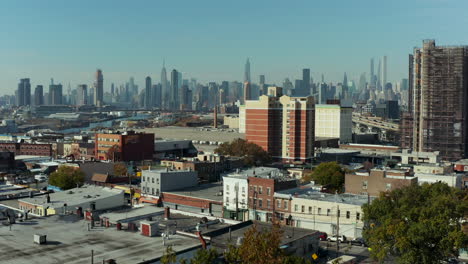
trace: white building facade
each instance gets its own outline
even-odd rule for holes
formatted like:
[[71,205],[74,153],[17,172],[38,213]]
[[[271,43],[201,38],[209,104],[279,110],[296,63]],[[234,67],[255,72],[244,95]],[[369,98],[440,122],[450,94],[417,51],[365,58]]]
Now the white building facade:
[[246,176],[223,176],[223,205],[225,212],[226,217],[235,219],[239,220],[243,220],[247,219],[248,215],[248,181]]
[[335,138],[339,138],[341,143],[347,143],[352,142],[352,107],[345,107],[335,104],[316,104],[315,107],[315,137]]

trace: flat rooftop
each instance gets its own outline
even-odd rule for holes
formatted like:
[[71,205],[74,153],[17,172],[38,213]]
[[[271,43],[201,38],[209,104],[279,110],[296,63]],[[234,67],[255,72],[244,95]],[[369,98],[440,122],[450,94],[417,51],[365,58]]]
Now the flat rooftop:
[[[95,227],[88,232],[88,222],[77,219],[75,215],[61,216],[56,215],[45,218],[29,220],[25,222],[14,224],[11,229],[4,227],[0,229],[0,248],[2,249],[1,262],[7,264],[30,263],[47,263],[56,264],[69,263],[74,264],[83,263],[90,263],[92,249],[94,252],[94,263],[100,263],[105,259],[114,259],[118,263],[136,263],[161,257],[165,251],[161,237],[150,237],[142,236],[139,232],[119,231],[114,228]],[[200,240],[173,234],[165,244],[172,246],[175,252],[200,246]],[[33,234],[42,234],[47,235],[47,244],[41,245],[33,243]]]
[[221,183],[208,183],[210,184],[205,184],[193,187],[186,188],[179,190],[164,192],[165,193],[169,193],[183,196],[200,198],[217,202],[221,202],[223,201],[223,197],[222,195],[218,195],[223,189],[223,184]]
[[53,208],[57,206],[61,208],[65,202],[70,206],[87,202],[88,201],[103,199],[117,195],[123,193],[123,190],[117,189],[112,189],[107,187],[103,187],[91,185],[85,185],[81,187],[59,192],[51,193],[49,194],[50,198],[50,203],[47,203],[46,196],[37,197],[20,199],[19,201],[31,204],[41,205],[45,205]]
[[[273,226],[269,223],[254,221],[255,222],[249,221],[253,223],[232,231],[230,235],[228,232],[215,236],[211,236],[211,245],[216,248],[227,249],[230,244],[235,244],[239,237],[244,237],[244,233],[250,229],[254,223],[257,225],[257,230],[261,231],[264,230],[270,230]],[[281,226],[281,229],[283,232],[281,240],[281,245],[284,245],[296,240],[302,238],[306,236],[312,236],[318,232],[314,230],[300,228],[287,226]],[[209,232],[207,235],[210,236]]]
[[275,196],[281,196],[288,195],[293,196],[297,198],[307,199],[321,201],[341,203],[345,204],[358,205],[362,205],[368,203],[368,196],[364,195],[346,194],[347,193],[341,194],[332,194],[320,192],[313,188],[313,185],[307,184],[309,185],[305,185],[295,188],[289,189],[277,192],[275,192]]
[[227,177],[243,178],[247,179],[248,177],[252,177],[267,178],[271,176],[273,178],[282,178],[284,177],[284,173],[279,170],[280,169],[269,167],[255,167],[257,168],[252,168],[244,170],[241,170],[225,175]]
[[137,131],[143,131],[149,133],[154,133],[158,137],[165,139],[174,139],[181,140],[185,139],[192,140],[213,141],[224,142],[229,142],[237,138],[243,138],[246,136],[242,133],[223,131],[203,131],[203,133],[199,132],[201,128],[186,127],[168,126],[167,127],[153,128],[146,128]]

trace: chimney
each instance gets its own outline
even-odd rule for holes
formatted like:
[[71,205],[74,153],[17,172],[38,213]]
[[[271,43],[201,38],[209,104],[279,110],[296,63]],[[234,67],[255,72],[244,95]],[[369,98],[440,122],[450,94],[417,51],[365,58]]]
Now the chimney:
[[206,242],[202,235],[200,231],[198,231],[196,232],[199,239],[202,244],[202,248],[205,249],[206,249]]
[[170,218],[170,207],[165,207],[164,212],[164,218],[165,220],[169,220]]
[[217,128],[217,107],[215,104],[214,109],[214,126],[213,124],[214,128]]

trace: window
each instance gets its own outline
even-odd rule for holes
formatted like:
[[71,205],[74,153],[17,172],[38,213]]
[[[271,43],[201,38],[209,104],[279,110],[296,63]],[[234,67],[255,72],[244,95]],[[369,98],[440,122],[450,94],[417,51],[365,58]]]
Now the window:
[[330,209],[327,209],[327,214],[325,215],[329,216],[330,214]]
[[296,205],[298,204],[294,205],[294,211],[296,211],[297,213],[298,209],[298,205]]
[[321,215],[321,208],[318,208],[317,213],[319,215]]
[[349,219],[350,219],[350,211],[347,211],[346,214],[346,218]]
[[242,192],[245,193],[245,187],[243,185],[242,190]]
[[308,210],[309,214],[312,214],[312,207],[310,206],[309,205]]
[[229,185],[226,185],[226,191],[229,191]]
[[257,186],[254,186],[253,188],[254,192],[257,192]]
[[245,205],[243,204],[245,204],[245,199],[243,197],[241,204]]
[[281,207],[281,200],[277,200],[277,208],[280,209]]
[[226,197],[226,203],[229,203],[229,197]]
[[259,199],[259,207],[262,208],[263,202],[262,204],[262,199]]
[[301,211],[303,214],[305,210],[305,206],[303,204],[301,207]]
[[390,183],[386,183],[386,191],[390,191],[392,188],[392,184]]
[[151,192],[154,196],[155,191],[154,193],[154,188],[152,188],[152,192]]
[[267,195],[270,195],[270,189],[271,188],[267,187]]
[[367,189],[368,187],[368,181],[363,181],[362,183],[362,187],[363,189]]
[[267,206],[266,204],[267,208],[270,208],[270,202],[272,201],[268,200],[267,201]]
[[258,187],[259,193],[260,194],[262,194],[262,187],[260,186]]
[[152,179],[152,183],[154,183],[154,181],[155,183],[154,178],[150,178]]
[[288,209],[288,202],[286,199],[284,202],[284,208],[287,209]]
[[360,220],[360,213],[356,213],[356,220]]

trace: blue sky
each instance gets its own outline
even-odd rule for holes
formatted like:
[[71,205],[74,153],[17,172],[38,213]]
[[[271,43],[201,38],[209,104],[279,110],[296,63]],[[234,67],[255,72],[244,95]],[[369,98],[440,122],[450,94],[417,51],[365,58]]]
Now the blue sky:
[[102,68],[105,80],[105,90],[109,89],[111,82],[122,83],[133,75],[138,85],[143,86],[145,75],[159,81],[162,61],[165,57],[168,72],[173,68],[180,70],[186,78],[194,77],[201,81],[242,80],[245,60],[250,57],[253,80],[257,82],[259,74],[265,74],[268,83],[281,83],[286,76],[293,80],[300,77],[302,67],[311,68],[312,76],[317,79],[323,72],[327,81],[340,81],[345,71],[351,79],[357,79],[360,73],[369,71],[369,61],[371,57],[388,56],[388,80],[395,81],[407,76],[408,55],[415,46],[420,46],[423,39],[432,38],[440,45],[468,45],[468,0],[306,0],[302,1],[250,0],[224,1],[214,0],[198,1],[122,0],[76,1],[52,0],[0,0],[0,93],[14,94],[19,78],[30,77],[33,87],[38,84],[47,85],[52,77],[58,82],[75,87],[80,83],[91,84],[95,68]]

